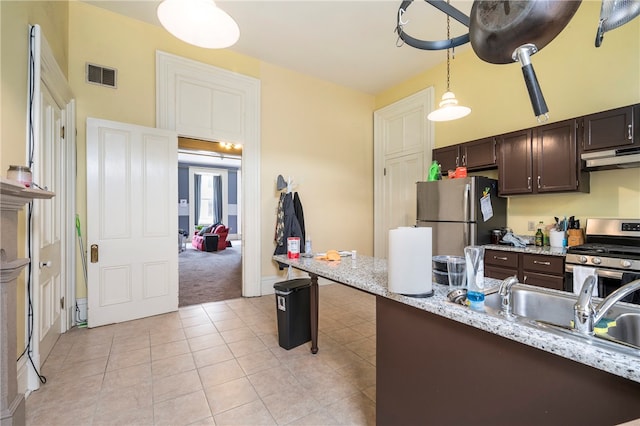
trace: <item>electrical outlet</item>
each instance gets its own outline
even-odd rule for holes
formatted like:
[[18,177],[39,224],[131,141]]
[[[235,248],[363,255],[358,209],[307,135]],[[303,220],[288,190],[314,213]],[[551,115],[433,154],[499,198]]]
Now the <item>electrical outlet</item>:
[[535,223],[532,221],[528,221],[528,231],[535,231]]

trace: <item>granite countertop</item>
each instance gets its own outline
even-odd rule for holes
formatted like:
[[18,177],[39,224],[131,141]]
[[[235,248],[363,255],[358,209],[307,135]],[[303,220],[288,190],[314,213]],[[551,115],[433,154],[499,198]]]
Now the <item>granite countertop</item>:
[[538,254],[545,255],[566,256],[567,248],[562,248],[547,246],[540,247],[532,245],[528,245],[525,247],[516,247],[511,245],[493,244],[490,244],[482,246],[486,249],[507,251],[523,253]]
[[[354,260],[347,256],[339,262],[322,261],[311,258],[288,259],[286,255],[277,255],[272,257],[276,261],[319,276],[369,293],[387,298],[476,328],[572,360],[640,383],[640,351],[605,342],[596,342],[549,329],[548,330],[520,321],[509,320],[494,312],[477,312],[463,306],[447,301],[448,286],[433,284],[434,296],[427,298],[414,298],[390,292],[387,287],[387,267],[386,260],[360,255]],[[495,288],[500,284],[500,280],[485,278],[485,288]]]

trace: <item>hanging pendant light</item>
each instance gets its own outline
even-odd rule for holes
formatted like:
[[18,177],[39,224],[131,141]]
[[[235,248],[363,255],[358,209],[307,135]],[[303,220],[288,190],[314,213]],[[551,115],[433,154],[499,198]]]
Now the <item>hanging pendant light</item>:
[[226,48],[236,43],[239,38],[239,27],[233,18],[217,6],[213,0],[165,0],[157,7],[157,15],[163,27],[174,36],[187,43],[204,48]]
[[[428,114],[427,118],[431,121],[449,121],[461,118],[469,114],[472,110],[468,107],[459,105],[454,93],[450,89],[450,49],[447,49],[447,91],[443,94],[442,99],[439,104],[439,108]],[[447,39],[450,39],[450,19],[448,14],[447,17]]]

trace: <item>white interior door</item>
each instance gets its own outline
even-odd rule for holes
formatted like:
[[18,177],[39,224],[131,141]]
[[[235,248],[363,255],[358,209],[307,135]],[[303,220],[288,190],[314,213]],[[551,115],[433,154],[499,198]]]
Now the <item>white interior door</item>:
[[63,188],[62,176],[63,154],[62,131],[63,125],[61,108],[56,104],[47,88],[43,84],[41,91],[40,143],[34,161],[34,176],[36,183],[57,194],[50,200],[34,201],[34,225],[38,232],[34,233],[34,252],[32,268],[37,269],[34,275],[37,279],[36,292],[34,302],[39,314],[36,333],[33,334],[38,337],[40,363],[44,362],[61,332],[61,322],[63,290],[63,277],[64,267],[61,256],[63,220],[62,214]]
[[36,390],[41,386],[40,367],[46,359],[60,334],[72,326],[75,298],[75,229],[73,220],[75,212],[75,101],[65,76],[58,65],[51,49],[39,26],[30,26],[29,49],[29,81],[36,83],[29,86],[29,119],[28,127],[29,143],[29,164],[32,170],[34,184],[54,192],[55,196],[49,200],[35,200],[32,205],[30,257],[32,274],[28,291],[25,295],[25,328],[30,357],[23,357],[17,362],[19,389]]
[[425,179],[426,166],[430,163],[433,146],[433,126],[427,121],[426,117],[433,103],[433,88],[428,88],[379,110],[374,113],[374,233],[374,256],[383,258],[387,256],[388,231],[399,226],[414,226],[416,222],[416,182]]
[[87,118],[87,240],[88,260],[88,326],[93,327],[151,316],[177,310],[178,306],[178,253],[176,248],[178,225],[177,198],[177,137],[176,132],[102,120]]
[[[385,164],[385,187],[384,192],[386,196],[384,218],[384,229],[388,230],[404,226],[412,226],[416,225],[417,200],[416,197],[416,182],[423,179],[423,173],[424,169],[422,152],[390,159]],[[388,246],[388,232],[383,232],[380,236],[383,240],[384,247]],[[386,257],[386,253],[380,253],[376,256]]]

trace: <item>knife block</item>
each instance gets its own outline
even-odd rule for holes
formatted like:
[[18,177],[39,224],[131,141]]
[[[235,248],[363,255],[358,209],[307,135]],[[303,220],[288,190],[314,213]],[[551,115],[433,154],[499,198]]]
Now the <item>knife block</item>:
[[568,231],[567,246],[570,247],[576,246],[584,244],[585,240],[583,229],[569,229]]

